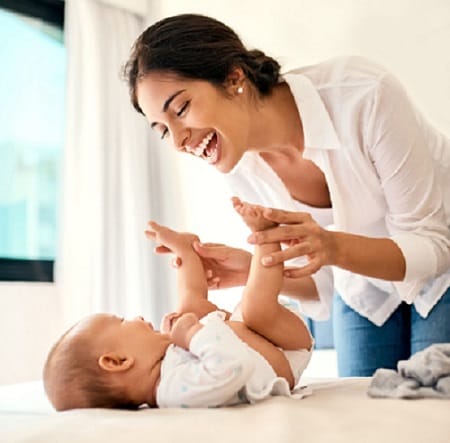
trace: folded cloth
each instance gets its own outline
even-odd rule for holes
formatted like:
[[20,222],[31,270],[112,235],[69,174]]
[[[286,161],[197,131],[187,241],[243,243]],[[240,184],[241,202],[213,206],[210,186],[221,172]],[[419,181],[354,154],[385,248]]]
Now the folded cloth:
[[378,369],[374,374],[368,389],[368,395],[372,397],[412,398],[446,398],[450,399],[450,343],[443,343],[441,344],[434,344],[415,354],[407,360],[399,361],[397,367],[398,371],[387,369]]

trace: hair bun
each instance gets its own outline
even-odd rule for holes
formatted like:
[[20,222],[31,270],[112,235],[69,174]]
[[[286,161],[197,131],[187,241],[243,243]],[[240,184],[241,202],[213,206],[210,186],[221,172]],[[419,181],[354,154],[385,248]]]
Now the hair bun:
[[245,59],[246,64],[248,68],[246,71],[247,76],[255,83],[260,93],[264,95],[270,93],[273,87],[278,83],[279,79],[280,65],[276,60],[268,56],[262,51],[254,49],[247,52]]

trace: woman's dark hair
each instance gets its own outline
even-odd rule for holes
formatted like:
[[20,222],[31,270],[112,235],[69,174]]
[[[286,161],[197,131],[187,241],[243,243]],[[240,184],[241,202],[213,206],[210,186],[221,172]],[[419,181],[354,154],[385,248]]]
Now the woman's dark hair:
[[232,29],[215,19],[206,16],[194,14],[183,14],[166,18],[154,24],[145,30],[138,38],[134,44],[131,55],[123,70],[129,86],[129,91],[133,106],[138,112],[143,113],[138,103],[136,94],[137,82],[148,74],[155,71],[171,73],[185,78],[209,81],[217,86],[222,87],[229,73],[235,68],[240,67],[259,92],[260,96],[268,96],[278,81],[280,66],[278,62],[258,50],[247,50],[238,36]]

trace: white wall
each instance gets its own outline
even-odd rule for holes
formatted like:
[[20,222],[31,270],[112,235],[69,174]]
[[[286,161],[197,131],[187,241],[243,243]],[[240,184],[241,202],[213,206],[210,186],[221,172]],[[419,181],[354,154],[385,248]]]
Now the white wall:
[[123,9],[142,16],[146,14],[147,8],[147,4],[146,0],[98,0],[104,3],[109,4],[109,5]]
[[[295,60],[301,64],[313,63],[325,58],[342,54],[358,54],[374,58],[392,70],[408,88],[411,95],[431,120],[446,133],[450,134],[450,13],[450,0],[322,0],[226,0],[149,0],[147,6],[151,14],[149,22],[165,16],[183,12],[197,12],[214,16],[232,26],[250,46],[259,48],[276,57],[285,64],[291,64]],[[0,350],[3,362],[0,372],[0,383],[35,379],[39,377],[45,356],[50,346],[62,331],[59,322],[59,295],[54,285],[16,284],[0,284]],[[183,184],[181,194],[186,210],[186,220],[174,225],[201,233],[204,240],[220,240],[230,243],[238,243],[237,239],[246,232],[229,208],[227,191],[220,180],[220,176],[205,165],[191,159],[179,160],[179,168]],[[137,10],[143,11],[142,1],[136,0],[132,3]],[[131,4],[125,0],[113,0],[125,4]]]
[[61,333],[60,312],[59,300],[55,285],[48,283],[10,283],[2,282],[0,286],[0,353],[2,360],[0,371],[0,384],[32,380],[40,378],[45,358],[51,345]]
[[420,106],[437,125],[450,132],[450,116],[447,111],[450,100],[450,2],[446,0],[367,0],[271,0],[229,0],[225,2],[210,0],[183,1],[179,0],[148,0],[149,22],[170,15],[188,12],[201,13],[215,17],[229,25],[241,36],[248,46],[262,49],[282,62],[306,64],[314,63],[326,58],[346,54],[358,54],[373,58],[393,71],[407,87]]

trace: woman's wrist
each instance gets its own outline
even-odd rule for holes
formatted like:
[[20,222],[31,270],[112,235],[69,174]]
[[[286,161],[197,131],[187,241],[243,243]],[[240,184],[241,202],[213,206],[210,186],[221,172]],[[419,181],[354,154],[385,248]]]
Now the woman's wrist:
[[329,256],[327,264],[339,267],[345,267],[346,246],[347,242],[344,233],[336,231],[328,231],[327,229],[328,241]]
[[404,277],[406,267],[406,263],[402,252],[395,242],[388,238],[374,238],[350,233],[329,231],[332,235],[330,237],[330,264],[357,274],[390,281],[401,281]]

